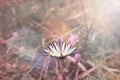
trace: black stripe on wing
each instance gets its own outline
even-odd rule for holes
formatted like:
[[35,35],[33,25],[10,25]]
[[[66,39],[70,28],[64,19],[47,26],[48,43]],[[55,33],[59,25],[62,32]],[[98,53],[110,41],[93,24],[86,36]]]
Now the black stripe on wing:
[[[74,47],[71,45],[61,41],[57,41],[55,42],[54,42],[48,46],[45,50],[45,52],[46,52],[50,54],[50,55],[56,57],[60,57],[58,58],[66,56],[70,54],[74,51],[75,47]],[[71,47],[68,47],[69,46]],[[72,49],[73,49],[73,50],[72,51]],[[65,52],[66,51],[68,52]],[[51,53],[49,53],[49,52],[50,52]],[[69,52],[70,52],[70,53],[69,54]]]

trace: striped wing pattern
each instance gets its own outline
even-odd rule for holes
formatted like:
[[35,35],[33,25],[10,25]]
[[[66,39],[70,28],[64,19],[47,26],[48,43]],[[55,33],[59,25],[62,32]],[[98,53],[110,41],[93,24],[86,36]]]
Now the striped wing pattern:
[[49,55],[56,57],[63,57],[68,55],[72,53],[76,48],[71,45],[61,41],[57,41],[53,43],[48,46],[45,50],[45,52],[49,53]]

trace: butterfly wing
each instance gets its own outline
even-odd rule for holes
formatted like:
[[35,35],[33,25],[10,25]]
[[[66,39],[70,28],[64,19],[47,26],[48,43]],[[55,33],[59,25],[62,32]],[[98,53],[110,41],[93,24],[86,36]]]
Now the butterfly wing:
[[49,55],[56,57],[63,57],[68,55],[72,53],[76,48],[71,45],[64,42],[58,41],[56,42],[55,42],[48,46],[49,47],[45,49],[45,52],[49,53]]
[[57,57],[58,57],[62,56],[60,55],[60,51],[59,47],[55,41],[53,44],[52,42],[52,44],[48,46],[49,47],[45,49],[45,52],[49,53],[49,55]]
[[62,51],[62,56],[66,56],[70,54],[74,51],[75,51],[76,47],[71,46],[73,45],[67,44],[66,43],[66,48],[65,46],[63,53]]

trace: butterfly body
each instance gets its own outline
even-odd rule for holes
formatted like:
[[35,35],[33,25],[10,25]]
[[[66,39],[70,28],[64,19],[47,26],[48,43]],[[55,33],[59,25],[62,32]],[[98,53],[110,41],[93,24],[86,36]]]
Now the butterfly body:
[[59,40],[57,41],[56,41],[49,45],[45,50],[45,52],[46,52],[51,56],[59,58],[59,59],[63,59],[67,56],[71,54],[75,51],[76,47],[74,47],[70,44],[68,44],[65,42]]

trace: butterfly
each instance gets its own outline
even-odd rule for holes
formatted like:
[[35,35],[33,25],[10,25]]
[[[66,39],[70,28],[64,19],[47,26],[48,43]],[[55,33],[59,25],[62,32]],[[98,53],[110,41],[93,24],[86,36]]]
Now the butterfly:
[[46,52],[51,56],[56,57],[60,59],[63,59],[67,56],[73,53],[76,49],[77,48],[72,46],[72,45],[62,41],[58,40],[59,41],[56,41],[50,44],[44,51]]

